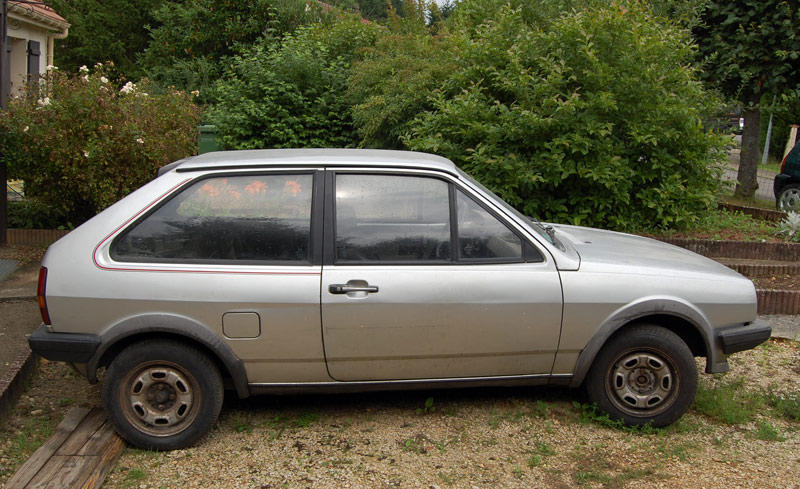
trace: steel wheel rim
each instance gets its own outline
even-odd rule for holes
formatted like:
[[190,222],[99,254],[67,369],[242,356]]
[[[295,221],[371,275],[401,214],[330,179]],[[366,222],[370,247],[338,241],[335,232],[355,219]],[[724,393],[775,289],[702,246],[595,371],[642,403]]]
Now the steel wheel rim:
[[800,210],[800,189],[792,188],[784,191],[780,194],[779,205],[781,210],[788,211],[796,211]]
[[119,393],[123,413],[129,423],[142,432],[152,436],[171,436],[181,432],[189,427],[197,416],[200,406],[199,388],[194,377],[178,365],[170,362],[153,362],[139,366],[125,377]]
[[609,369],[607,375],[607,387],[611,401],[620,411],[633,416],[646,416],[651,417],[666,411],[673,403],[678,390],[679,380],[676,367],[667,354],[654,350],[632,350],[618,356]]

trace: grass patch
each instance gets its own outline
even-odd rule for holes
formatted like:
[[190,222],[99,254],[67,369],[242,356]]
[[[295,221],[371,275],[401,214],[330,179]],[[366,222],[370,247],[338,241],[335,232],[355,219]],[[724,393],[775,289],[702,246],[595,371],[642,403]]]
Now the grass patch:
[[743,379],[736,379],[726,382],[721,382],[716,385],[701,379],[693,406],[695,410],[707,416],[724,423],[732,425],[739,425],[751,421],[756,413],[765,404],[762,396],[748,392],[743,387]]
[[793,421],[800,421],[800,393],[798,392],[782,393],[771,389],[766,396],[768,405],[773,408],[776,413],[780,416]]
[[294,421],[294,426],[301,428],[306,428],[315,422],[319,421],[319,415],[313,412],[308,412],[300,415]]
[[650,424],[635,426],[631,426],[627,425],[621,420],[612,419],[608,414],[599,409],[596,404],[580,403],[574,400],[573,406],[578,412],[579,421],[582,423],[592,423],[609,428],[631,433],[646,434],[656,434],[661,433],[664,429],[655,428]]
[[249,416],[240,412],[235,413],[231,420],[231,425],[237,433],[252,433],[253,427],[252,423]]
[[756,431],[754,435],[757,439],[765,441],[773,441],[782,442],[787,439],[783,436],[782,436],[778,429],[770,423],[766,421],[758,421]]
[[777,223],[759,220],[740,212],[732,212],[721,208],[713,211],[686,229],[679,231],[674,230],[646,232],[644,234],[656,237],[673,238],[690,238],[720,240],[771,241],[779,241],[777,234],[779,229]]

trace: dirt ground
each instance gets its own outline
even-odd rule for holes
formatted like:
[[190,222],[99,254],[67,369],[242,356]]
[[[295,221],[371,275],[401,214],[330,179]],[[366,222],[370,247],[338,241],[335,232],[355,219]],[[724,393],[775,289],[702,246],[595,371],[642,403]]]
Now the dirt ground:
[[757,289],[791,290],[800,290],[800,276],[792,275],[774,275],[776,276],[750,278],[755,284]]
[[4,375],[10,363],[15,360],[24,350],[28,336],[41,324],[41,318],[35,299],[25,301],[0,302],[0,348],[0,377]]

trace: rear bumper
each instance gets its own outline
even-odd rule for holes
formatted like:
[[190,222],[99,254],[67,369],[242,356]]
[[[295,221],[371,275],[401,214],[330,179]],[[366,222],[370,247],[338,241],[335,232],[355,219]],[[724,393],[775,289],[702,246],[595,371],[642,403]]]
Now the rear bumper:
[[717,338],[720,346],[724,354],[729,355],[741,351],[754,348],[768,339],[771,335],[772,330],[770,325],[764,321],[758,319],[753,322],[724,329],[717,334]]
[[73,363],[86,363],[94,354],[101,343],[101,336],[90,334],[56,333],[48,331],[46,325],[41,325],[28,339],[31,350],[38,355],[49,360]]

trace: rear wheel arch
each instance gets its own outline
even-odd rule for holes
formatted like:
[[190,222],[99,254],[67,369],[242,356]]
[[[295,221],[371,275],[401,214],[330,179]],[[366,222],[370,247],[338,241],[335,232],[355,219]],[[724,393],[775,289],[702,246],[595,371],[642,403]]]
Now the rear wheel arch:
[[96,353],[87,364],[86,375],[91,384],[97,382],[97,371],[99,367],[107,367],[119,353],[129,346],[139,342],[156,339],[174,340],[192,346],[209,357],[216,365],[223,377],[232,381],[239,398],[246,398],[250,395],[246,370],[243,363],[217,334],[196,321],[181,316],[161,315],[152,315],[128,319],[113,326],[102,334],[102,342]]

